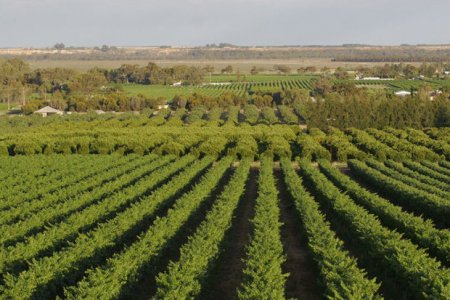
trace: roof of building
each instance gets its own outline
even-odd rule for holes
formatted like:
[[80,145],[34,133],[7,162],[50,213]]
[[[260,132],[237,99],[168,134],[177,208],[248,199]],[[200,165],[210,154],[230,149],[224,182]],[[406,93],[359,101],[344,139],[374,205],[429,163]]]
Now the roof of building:
[[34,112],[37,113],[61,113],[63,112],[59,110],[51,107],[50,106],[46,106]]
[[410,95],[411,93],[411,92],[403,90],[395,92],[396,95]]

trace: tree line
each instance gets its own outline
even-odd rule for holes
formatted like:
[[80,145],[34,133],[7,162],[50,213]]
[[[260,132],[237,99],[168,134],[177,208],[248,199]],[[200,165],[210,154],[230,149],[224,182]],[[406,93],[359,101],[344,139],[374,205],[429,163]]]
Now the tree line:
[[[267,108],[275,108],[285,106],[292,109],[303,123],[320,129],[331,126],[344,129],[348,127],[365,128],[370,127],[381,128],[386,126],[399,127],[413,127],[417,128],[450,126],[450,89],[444,88],[431,99],[429,94],[433,91],[425,84],[408,97],[402,98],[396,97],[390,90],[364,88],[358,87],[351,81],[340,81],[337,76],[324,76],[314,81],[312,90],[295,88],[282,90],[278,89],[249,91],[244,95],[238,95],[232,92],[227,92],[217,96],[209,96],[199,93],[176,96],[172,99],[127,94],[113,83],[126,83],[169,84],[176,80],[183,80],[187,84],[196,84],[203,81],[202,76],[212,69],[183,66],[164,68],[153,63],[143,66],[124,65],[116,69],[107,70],[95,68],[81,74],[71,69],[55,68],[32,70],[27,63],[19,59],[12,59],[0,62],[0,99],[4,102],[8,100],[22,103],[22,112],[29,114],[43,106],[48,105],[58,109],[77,112],[84,112],[96,110],[113,111],[142,111],[146,109],[157,110],[159,106],[170,102],[172,110],[185,109],[190,113],[197,107],[202,106],[208,111],[216,107],[226,112],[231,106],[243,109],[250,104],[255,107],[245,109],[250,112],[256,109],[264,115],[266,120],[273,120],[274,116]],[[413,69],[407,65],[398,64],[366,69],[371,72],[391,76],[390,73],[401,74]],[[431,64],[424,64],[417,68],[417,72],[432,72],[437,65]]]

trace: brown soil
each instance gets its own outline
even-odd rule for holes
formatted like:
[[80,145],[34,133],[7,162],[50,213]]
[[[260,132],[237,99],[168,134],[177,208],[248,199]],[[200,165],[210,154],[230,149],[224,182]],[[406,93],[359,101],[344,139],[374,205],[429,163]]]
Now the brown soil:
[[285,252],[287,256],[285,264],[283,266],[283,271],[289,274],[286,284],[286,294],[287,298],[305,299],[322,299],[321,293],[317,284],[317,280],[318,276],[316,267],[307,246],[306,238],[299,226],[300,221],[296,213],[293,201],[288,191],[283,179],[283,175],[281,170],[275,169],[275,175],[277,179],[277,184],[279,192],[279,199],[281,222],[284,223],[281,229],[281,234]]

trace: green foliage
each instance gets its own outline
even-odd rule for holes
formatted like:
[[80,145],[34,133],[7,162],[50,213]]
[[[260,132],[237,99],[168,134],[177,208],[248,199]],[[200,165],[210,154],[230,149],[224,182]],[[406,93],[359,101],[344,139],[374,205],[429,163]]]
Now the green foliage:
[[38,143],[31,140],[29,141],[24,141],[16,143],[13,148],[15,154],[24,155],[42,154],[42,150]]
[[282,158],[281,163],[287,188],[291,195],[294,201],[296,210],[301,220],[302,224],[298,224],[299,230],[304,229],[307,236],[308,246],[312,254],[320,272],[320,280],[321,284],[324,288],[324,296],[328,298],[339,299],[377,299],[381,298],[377,293],[379,286],[374,279],[368,280],[366,272],[358,268],[356,260],[344,249],[342,240],[338,239],[321,212],[318,204],[314,199],[304,188],[301,180],[293,168],[290,159],[286,158]]
[[223,151],[224,153],[225,148],[228,143],[228,139],[227,139],[223,137],[217,136],[215,137],[211,137],[203,142],[196,148],[191,151],[191,153],[198,156],[202,155],[206,155],[219,156]]
[[248,105],[244,107],[244,113],[245,121],[250,124],[253,125],[257,123],[258,121],[260,112],[259,112],[258,108],[254,105]]
[[238,294],[238,299],[285,299],[285,294],[284,287],[288,274],[283,274],[282,265],[285,261],[280,231],[281,224],[279,220],[280,216],[278,205],[278,195],[273,174],[273,162],[272,158],[266,157],[261,158],[261,167],[258,182],[258,198],[256,199],[255,214],[254,218],[252,219],[253,231],[250,243],[246,250],[245,267],[243,271],[243,281]]
[[378,160],[384,161],[387,159],[392,159],[397,161],[401,161],[407,159],[408,153],[399,152],[393,149],[379,141],[375,138],[371,136],[367,133],[361,130],[354,128],[350,128],[345,131],[350,137],[352,142],[359,148],[375,156]]
[[193,124],[191,123],[197,122],[202,120],[204,115],[205,115],[206,111],[203,107],[196,107],[186,116],[185,121],[189,124]]
[[231,158],[225,158],[220,161],[204,175],[200,181],[190,192],[183,195],[175,204],[165,217],[156,219],[148,231],[142,235],[139,241],[118,255],[109,259],[105,267],[96,268],[91,271],[88,276],[79,283],[77,287],[73,287],[66,290],[65,295],[68,299],[93,298],[112,299],[116,299],[127,294],[132,295],[133,289],[144,275],[146,267],[154,260],[163,255],[163,250],[167,248],[170,244],[170,240],[175,236],[182,226],[209,195],[213,192],[215,187],[219,182],[221,178],[229,167],[231,162]]
[[288,141],[286,139],[279,136],[269,136],[264,138],[266,148],[264,152],[263,153],[263,157],[264,155],[271,156],[275,156],[276,158],[283,157],[291,157],[292,154],[290,145]]
[[[172,164],[166,164],[174,159],[170,156],[166,156],[150,163],[143,170],[138,170],[135,172],[130,172],[129,176],[123,177],[119,185],[114,186],[115,189],[119,189],[104,201],[94,204],[89,208],[79,213],[73,214],[57,226],[47,228],[37,235],[29,237],[22,242],[17,243],[13,246],[9,247],[0,258],[0,263],[2,274],[4,270],[13,271],[21,270],[27,266],[26,261],[39,256],[39,253],[56,251],[58,247],[64,244],[68,241],[73,241],[81,231],[92,228],[98,223],[106,220],[111,216],[125,208],[131,204],[136,203],[139,198],[147,195],[156,187],[178,171],[193,161],[195,157],[189,156]],[[33,217],[29,223],[30,227],[37,226],[51,216],[52,212],[48,211],[46,215],[38,214],[37,217],[42,217],[43,220]],[[87,198],[86,195],[81,196],[79,200],[74,201],[75,205],[85,201],[96,201],[96,195],[87,194]],[[43,201],[44,205],[49,206],[49,201]],[[136,180],[136,176],[142,176],[141,180]],[[110,183],[106,187],[111,188]],[[22,213],[27,212],[23,208]]]
[[16,276],[9,275],[5,276],[6,296],[10,298],[20,297],[29,298],[48,298],[54,289],[61,288],[66,282],[81,278],[85,270],[90,264],[101,261],[108,255],[114,245],[124,242],[129,234],[135,235],[143,229],[143,220],[155,214],[156,210],[184,187],[204,169],[214,161],[211,157],[207,157],[188,168],[176,176],[170,181],[151,194],[146,201],[142,201],[113,218],[101,226],[85,235],[80,235],[70,246],[43,259],[33,261],[28,270]]
[[278,110],[281,116],[283,121],[287,124],[298,124],[298,118],[292,111],[288,106],[284,105],[279,105],[278,108]]
[[263,107],[261,111],[261,123],[270,124],[274,124],[279,122],[279,120],[275,113],[274,109],[271,107]]
[[[363,208],[355,204],[349,196],[343,193],[329,181],[316,169],[304,164],[299,171],[312,186],[314,191],[333,212],[347,227],[358,241],[359,247],[371,250],[366,252],[369,257],[376,259],[382,269],[386,269],[395,274],[397,281],[404,289],[408,289],[408,296],[417,295],[421,298],[430,299],[446,299],[450,297],[450,273],[442,267],[440,263],[428,255],[425,250],[418,247],[409,240],[403,238],[400,233],[390,230],[382,225],[377,217],[369,213]],[[350,166],[355,162],[350,160]]]
[[447,192],[427,183],[424,183],[419,180],[419,178],[415,177],[412,178],[394,170],[386,166],[382,163],[372,159],[365,159],[365,163],[372,168],[394,179],[401,181],[410,186],[423,190],[423,191],[442,198],[444,199],[450,197],[450,193]]
[[432,221],[424,219],[411,213],[406,212],[399,206],[393,204],[387,200],[361,187],[354,181],[337,170],[328,162],[320,161],[320,170],[338,187],[348,193],[356,203],[361,205],[367,209],[372,213],[378,216],[383,223],[398,229],[413,241],[424,247],[428,248],[430,252],[444,262],[450,261],[450,232],[447,230],[440,230],[436,228]]
[[409,159],[418,160],[427,160],[436,161],[441,160],[441,157],[431,150],[423,146],[417,145],[410,142],[404,139],[401,139],[387,132],[371,128],[366,130],[366,132],[375,137],[379,141],[389,146],[395,150],[399,152],[405,153]]
[[442,172],[442,170],[437,170],[428,166],[422,165],[420,163],[412,161],[406,161],[405,160],[404,165],[413,170],[417,172],[443,182],[447,184],[448,185],[450,185],[450,175],[446,175],[445,172],[446,171]]
[[380,172],[369,167],[363,162],[355,160],[349,160],[349,166],[354,173],[366,182],[376,187],[383,193],[391,195],[394,200],[402,205],[413,208],[416,210],[433,219],[436,223],[447,226],[450,222],[448,216],[450,209],[450,203],[446,200],[436,195],[430,194],[412,186],[408,185],[401,181],[397,180],[385,175]]
[[329,128],[328,135],[318,137],[316,134],[315,138],[319,140],[326,148],[331,150],[333,160],[341,161],[345,162],[349,159],[363,159],[368,156],[368,154],[358,149],[355,145],[350,142],[350,137],[346,136],[342,131],[336,128]]
[[198,297],[201,291],[204,282],[217,262],[217,258],[220,252],[221,243],[223,240],[227,229],[231,227],[233,213],[236,208],[245,188],[245,183],[248,177],[251,160],[247,159],[241,161],[232,178],[216,201],[204,220],[188,241],[180,250],[180,257],[178,261],[169,263],[166,272],[159,274],[157,278],[157,289],[156,298],[163,299],[185,299]]
[[300,158],[308,160],[315,160],[324,159],[331,160],[331,153],[317,142],[315,139],[308,135],[304,134],[300,134],[297,139],[297,143],[299,146],[300,150],[299,154]]
[[228,155],[237,156],[241,159],[256,156],[258,152],[258,145],[256,141],[253,137],[249,136],[241,136],[232,139],[233,141],[233,146],[228,148]]

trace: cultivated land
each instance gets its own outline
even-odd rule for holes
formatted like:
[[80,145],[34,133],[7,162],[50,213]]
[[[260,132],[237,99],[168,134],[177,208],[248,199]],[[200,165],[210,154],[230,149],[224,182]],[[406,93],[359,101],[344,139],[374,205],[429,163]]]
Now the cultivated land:
[[[60,67],[86,70],[96,66],[110,69],[83,73],[61,70],[30,71],[20,60],[4,61],[2,71],[2,100],[14,98],[16,103],[28,101],[20,116],[0,116],[0,299],[334,299],[450,299],[450,135],[449,120],[447,65],[440,64],[449,54],[450,46],[377,46],[309,47],[203,47],[195,48],[143,47],[107,49],[0,49],[0,58],[17,55],[30,61],[33,68]],[[391,60],[407,63],[378,69],[377,73],[410,80],[353,80],[357,66],[383,65]],[[192,82],[196,68],[161,69],[179,64],[198,66],[214,65],[216,71]],[[275,74],[274,65],[288,65],[294,73],[298,67],[316,66],[318,71],[308,74]],[[43,117],[26,115],[46,105],[58,107],[66,114]],[[231,63],[234,74],[219,74],[220,70]],[[412,96],[396,97],[394,91],[411,90]],[[257,75],[248,74],[253,65],[266,70]],[[124,63],[146,66],[116,69]],[[182,86],[161,85],[186,80]],[[340,65],[353,72],[335,71]],[[437,64],[422,65],[424,59]],[[0,103],[0,115],[7,106]],[[160,108],[169,101],[172,107]],[[319,70],[325,65],[333,70]]]
[[0,135],[0,217],[0,297],[10,299],[52,299],[57,296],[70,299],[205,299],[282,299],[286,298],[401,299],[450,299],[450,293],[450,144],[448,128],[419,130],[409,129],[331,129],[326,132],[310,128],[308,135],[296,125],[237,125],[236,120],[225,120],[224,125],[205,123],[181,127],[149,122],[147,117],[146,124],[114,119],[67,120],[63,123],[38,123],[16,128],[14,133]]
[[[205,76],[205,84],[194,86],[187,86],[175,87],[168,85],[119,84],[114,86],[121,88],[130,95],[136,95],[140,94],[150,97],[163,97],[170,99],[177,95],[188,95],[194,93],[204,94],[210,96],[217,96],[227,92],[231,92],[238,95],[247,96],[253,92],[258,91],[288,90],[297,88],[302,89],[311,90],[313,85],[314,81],[318,79],[319,75],[298,75],[290,74],[286,75],[274,74],[270,74],[252,75],[246,74],[240,76],[239,82],[237,75],[219,75]],[[360,87],[364,87],[372,89],[388,89],[394,91],[404,90],[409,91],[413,89],[417,90],[420,87],[426,85],[435,89],[450,86],[450,79],[442,80],[358,80],[349,79],[351,80],[336,80],[336,82],[344,82],[353,83]],[[208,80],[211,80],[211,85]]]

